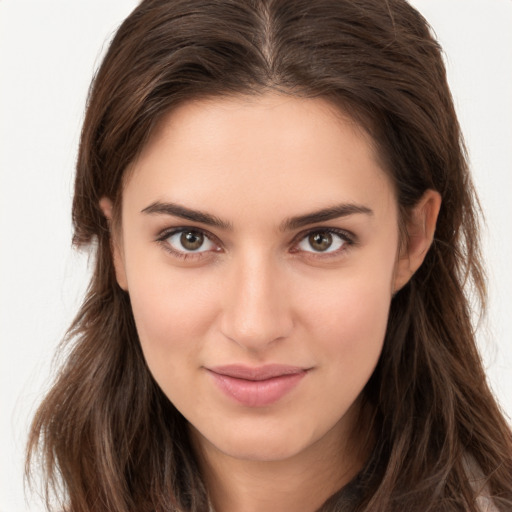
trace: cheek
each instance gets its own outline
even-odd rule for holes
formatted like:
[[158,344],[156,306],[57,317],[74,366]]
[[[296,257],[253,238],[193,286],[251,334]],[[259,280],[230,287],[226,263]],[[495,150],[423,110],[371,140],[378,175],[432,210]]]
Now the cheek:
[[200,279],[194,279],[186,272],[173,272],[168,268],[154,265],[144,266],[138,265],[136,274],[129,273],[129,289],[133,313],[142,349],[149,367],[157,380],[169,378],[185,366],[182,364],[188,360],[197,362],[197,356],[208,331],[216,315],[215,307],[216,301],[212,299],[209,287]]
[[[383,334],[386,327],[391,298],[394,267],[394,252],[380,256],[380,259],[367,257],[353,265],[342,268],[334,272],[326,274],[312,286],[309,282],[300,290],[295,290],[295,296],[298,296],[297,304],[302,305],[303,316],[309,318],[309,327],[327,331],[332,333],[341,332],[351,333],[350,339],[354,340],[372,338]],[[316,289],[316,294],[310,291]]]
[[347,406],[359,394],[371,375],[380,356],[386,331],[391,299],[392,264],[381,267],[374,272],[352,272],[350,277],[344,276],[326,283],[322,294],[305,302],[307,309],[303,310],[308,319],[307,327],[310,337],[314,338],[318,353],[321,361],[329,371],[330,384],[338,390],[341,406]]
[[373,288],[368,289],[369,294],[359,287],[352,293],[346,288],[346,293],[338,294],[336,299],[329,302],[328,306],[319,310],[316,316],[318,324],[318,335],[325,343],[326,352],[339,359],[343,364],[352,366],[359,362],[364,365],[367,359],[371,365],[371,360],[376,358],[380,352],[385,334],[389,310],[390,296],[386,293],[380,294]]

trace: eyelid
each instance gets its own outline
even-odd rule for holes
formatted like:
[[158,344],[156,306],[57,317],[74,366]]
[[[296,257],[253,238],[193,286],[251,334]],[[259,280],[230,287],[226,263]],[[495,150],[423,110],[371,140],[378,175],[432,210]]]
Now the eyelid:
[[[163,245],[164,249],[175,256],[183,258],[202,258],[213,252],[219,252],[223,249],[222,244],[218,238],[210,232],[200,227],[190,226],[175,226],[161,230],[157,235],[155,241]],[[357,244],[357,238],[355,234],[344,229],[332,227],[317,226],[304,230],[299,233],[293,238],[292,243],[291,253],[306,253],[308,257],[317,258],[324,258],[335,257],[345,252],[352,246]],[[213,251],[209,250],[194,252],[178,251],[165,242],[170,237],[176,234],[185,231],[195,231],[200,233],[217,246],[217,250]],[[345,243],[340,249],[330,252],[303,251],[297,248],[298,244],[308,236],[320,232],[326,232],[338,236],[343,239]]]
[[[319,227],[310,228],[302,231],[295,236],[292,243],[292,253],[297,253],[302,252],[307,254],[308,256],[324,258],[333,257],[337,256],[344,252],[349,248],[357,243],[357,236],[351,232],[344,229],[331,227],[317,226]],[[318,233],[321,232],[335,235],[341,238],[345,243],[340,249],[330,252],[303,251],[297,248],[298,244],[307,237],[314,233]]]
[[[195,226],[176,226],[171,228],[167,228],[159,232],[155,239],[156,242],[161,244],[164,248],[166,250],[173,255],[183,259],[192,258],[201,258],[206,256],[210,253],[220,251],[222,248],[221,244],[217,237],[205,229]],[[180,251],[171,246],[167,241],[170,237],[176,234],[180,233],[188,231],[200,233],[212,243],[216,246],[216,250],[192,251]]]

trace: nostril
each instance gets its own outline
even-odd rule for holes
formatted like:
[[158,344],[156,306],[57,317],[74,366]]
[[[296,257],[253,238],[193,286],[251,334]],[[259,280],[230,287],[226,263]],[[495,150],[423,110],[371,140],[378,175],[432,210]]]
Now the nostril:
[[291,317],[283,305],[277,307],[267,303],[258,307],[254,304],[248,304],[247,301],[236,304],[231,308],[224,309],[222,316],[221,330],[224,335],[235,343],[248,349],[259,349],[289,336],[293,325]]
[[223,291],[223,301],[221,327],[223,335],[239,345],[251,350],[259,350],[279,340],[289,336],[293,325],[290,313],[290,298],[281,269],[274,267],[271,259],[261,251],[256,255],[254,250],[249,250],[239,256],[238,260],[233,262],[232,271],[225,283]]

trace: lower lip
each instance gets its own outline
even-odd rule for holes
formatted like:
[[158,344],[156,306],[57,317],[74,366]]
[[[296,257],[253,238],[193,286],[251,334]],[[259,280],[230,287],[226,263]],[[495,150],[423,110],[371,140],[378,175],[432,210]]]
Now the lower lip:
[[209,371],[216,384],[228,397],[232,398],[242,405],[250,407],[263,407],[274,403],[278,401],[296,387],[306,374],[306,371],[301,372],[288,375],[283,375],[263,380],[257,381],[236,378]]

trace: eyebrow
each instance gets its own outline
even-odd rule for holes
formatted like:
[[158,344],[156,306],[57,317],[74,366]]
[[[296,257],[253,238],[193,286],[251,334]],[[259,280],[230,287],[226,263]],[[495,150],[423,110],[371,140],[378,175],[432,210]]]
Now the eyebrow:
[[[302,215],[289,218],[284,220],[280,226],[280,231],[291,231],[308,225],[331,220],[356,214],[373,215],[374,212],[369,208],[365,206],[351,203],[344,203]],[[182,206],[175,203],[156,201],[145,208],[140,212],[147,214],[163,214],[181,218],[225,230],[232,230],[233,226],[230,222],[225,221],[214,215]]]
[[283,231],[294,230],[308,225],[327,221],[356,214],[363,214],[371,216],[373,215],[373,211],[368,207],[361,205],[349,203],[344,203],[299,216],[298,216],[287,219],[281,224],[280,229]]
[[141,213],[154,214],[163,214],[177,217],[215,227],[225,230],[232,230],[232,224],[210,214],[196,210],[190,209],[180,205],[173,203],[166,202],[164,203],[156,201],[142,210]]

